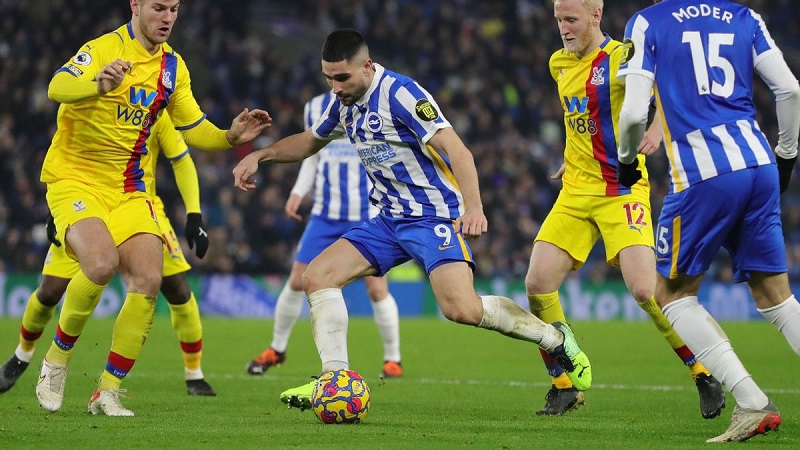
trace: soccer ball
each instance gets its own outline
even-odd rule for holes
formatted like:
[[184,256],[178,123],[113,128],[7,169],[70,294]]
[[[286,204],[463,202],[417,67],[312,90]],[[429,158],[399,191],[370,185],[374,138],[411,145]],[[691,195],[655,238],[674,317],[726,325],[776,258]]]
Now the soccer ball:
[[357,373],[351,370],[338,370],[322,373],[316,384],[311,399],[311,405],[315,415],[325,424],[358,423],[366,416],[370,406],[370,391],[364,379]]

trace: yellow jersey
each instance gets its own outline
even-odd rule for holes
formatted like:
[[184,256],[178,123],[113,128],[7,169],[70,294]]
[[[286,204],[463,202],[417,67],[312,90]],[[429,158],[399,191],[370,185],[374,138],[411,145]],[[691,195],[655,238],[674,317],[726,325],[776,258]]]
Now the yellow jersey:
[[149,192],[147,177],[151,177],[155,166],[142,161],[150,151],[149,137],[163,110],[169,110],[174,127],[183,130],[197,126],[205,117],[192,93],[189,71],[183,59],[165,42],[153,56],[134,38],[130,23],[85,44],[77,54],[55,73],[66,72],[78,78],[92,81],[104,66],[117,59],[133,63],[120,86],[104,95],[94,97],[75,103],[61,104],[57,116],[57,130],[45,159],[40,180],[48,184],[63,179],[72,179],[94,186],[121,190],[125,192]]
[[566,143],[564,155],[565,171],[562,178],[563,190],[569,194],[599,196],[616,196],[628,194],[635,190],[642,190],[647,195],[649,186],[643,155],[639,155],[639,167],[644,177],[630,189],[617,182],[616,178],[618,135],[617,125],[625,91],[624,84],[617,79],[617,72],[623,53],[622,44],[607,36],[603,43],[594,52],[579,59],[575,54],[564,49],[554,52],[549,61],[550,74],[557,83],[559,98],[564,111],[564,122],[566,130]]

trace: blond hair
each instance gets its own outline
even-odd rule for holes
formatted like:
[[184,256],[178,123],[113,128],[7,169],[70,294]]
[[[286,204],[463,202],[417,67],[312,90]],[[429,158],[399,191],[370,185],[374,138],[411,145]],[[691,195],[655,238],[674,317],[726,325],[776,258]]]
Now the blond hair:
[[[582,0],[582,5],[586,7],[587,9],[592,10],[598,9],[603,9],[604,5],[604,4],[603,0]],[[564,0],[552,0],[554,4],[558,4],[562,2]]]

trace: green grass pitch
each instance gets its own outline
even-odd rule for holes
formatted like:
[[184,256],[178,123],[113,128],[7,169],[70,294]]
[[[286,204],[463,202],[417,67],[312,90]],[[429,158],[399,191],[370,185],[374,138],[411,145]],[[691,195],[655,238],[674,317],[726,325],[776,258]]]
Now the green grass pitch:
[[[579,322],[572,325],[593,366],[594,382],[584,407],[563,417],[538,417],[533,413],[542,406],[549,383],[535,345],[510,339],[492,332],[453,324],[436,318],[401,320],[404,379],[379,381],[383,348],[375,324],[366,317],[350,321],[350,367],[363,375],[371,387],[372,406],[364,422],[357,425],[324,425],[309,411],[288,410],[278,399],[279,392],[307,381],[320,370],[307,319],[299,322],[290,341],[287,363],[257,378],[245,374],[244,365],[268,344],[272,327],[269,321],[205,318],[203,372],[220,395],[215,398],[197,398],[186,395],[179,348],[168,318],[158,317],[140,358],[123,385],[128,391],[123,403],[137,414],[132,418],[97,417],[86,414],[86,405],[106,360],[113,320],[91,320],[77,345],[70,368],[62,411],[51,415],[38,406],[34,392],[40,362],[52,336],[53,324],[46,331],[31,366],[12,390],[0,396],[0,448],[236,448],[373,448],[576,449],[707,448],[704,440],[726,430],[734,402],[728,394],[728,406],[719,418],[704,421],[699,414],[697,395],[688,372],[649,322]],[[784,421],[780,431],[756,438],[744,445],[759,449],[800,448],[800,359],[789,348],[782,336],[769,323],[723,323],[746,367],[779,407]],[[0,323],[0,358],[5,360],[15,348],[19,319],[1,318]]]

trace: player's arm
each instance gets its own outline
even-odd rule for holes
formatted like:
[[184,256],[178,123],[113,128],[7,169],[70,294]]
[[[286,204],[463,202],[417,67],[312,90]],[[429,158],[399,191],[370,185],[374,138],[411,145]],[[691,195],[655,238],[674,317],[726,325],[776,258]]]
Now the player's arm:
[[283,163],[300,161],[316,153],[330,141],[320,139],[315,136],[310,128],[302,132],[283,138],[269,146],[255,151],[244,157],[233,170],[235,186],[244,191],[255,188],[255,181],[251,177],[257,172],[259,162],[266,162]]
[[629,187],[636,183],[641,177],[641,173],[638,169],[638,148],[644,136],[646,126],[650,95],[653,85],[653,78],[637,73],[629,73],[625,79],[625,95],[619,118],[619,131],[620,143],[618,151],[618,160],[617,177],[621,184]]
[[251,111],[246,108],[232,121],[231,127],[227,130],[220,129],[203,116],[200,121],[189,126],[180,128],[183,137],[189,144],[199,149],[207,151],[218,151],[227,149],[234,146],[249,142],[254,139],[263,131],[271,126],[271,118],[267,112],[257,109]]
[[650,125],[644,133],[643,137],[637,148],[638,152],[646,156],[649,156],[656,152],[659,148],[663,139],[663,125],[661,121],[660,113],[657,109],[654,114],[653,119]]
[[304,197],[309,193],[314,185],[319,158],[317,153],[303,160],[303,161],[295,183],[285,205],[285,213],[291,218],[298,221],[302,220],[302,216],[297,213]]
[[466,238],[477,237],[488,230],[488,222],[484,214],[480,195],[478,177],[473,156],[452,127],[446,127],[438,130],[428,142],[434,149],[448,156],[454,176],[463,197],[465,210],[464,215],[457,219],[455,226],[456,231],[461,231]]
[[775,96],[777,121],[779,130],[778,135],[778,142],[774,150],[779,171],[781,193],[787,189],[798,154],[798,133],[800,133],[800,86],[789,68],[780,52],[773,52],[757,62],[754,68],[757,74],[762,78],[772,91]]

